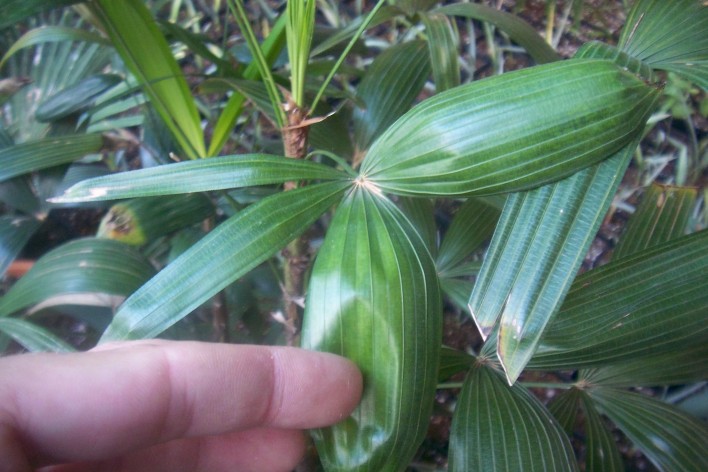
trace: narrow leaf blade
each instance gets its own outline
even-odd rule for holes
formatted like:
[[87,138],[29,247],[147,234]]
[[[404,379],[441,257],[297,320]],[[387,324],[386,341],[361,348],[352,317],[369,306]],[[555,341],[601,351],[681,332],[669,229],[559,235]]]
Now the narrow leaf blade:
[[450,20],[447,16],[437,13],[421,14],[422,21],[425,26],[425,31],[428,37],[427,41],[436,92],[442,92],[460,84],[460,74],[458,44],[458,34]]
[[80,134],[67,136],[51,137],[6,147],[0,149],[0,181],[31,172],[72,162],[81,158],[88,154],[99,151],[103,146],[103,137],[99,134]]
[[449,469],[454,472],[505,470],[532,471],[574,471],[578,469],[568,437],[547,409],[531,394],[518,384],[512,387],[507,386],[501,375],[489,367],[477,364],[469,373],[458,400],[452,426],[449,459]]
[[589,391],[591,397],[601,409],[622,431],[660,470],[671,471],[701,471],[708,467],[708,461],[705,454],[705,446],[708,442],[708,428],[706,424],[664,403],[641,394],[608,388],[594,388]]
[[448,15],[475,19],[493,24],[506,33],[513,40],[526,49],[536,62],[540,64],[557,61],[561,58],[528,23],[513,15],[481,4],[465,3],[459,3],[442,7],[434,11]]
[[414,230],[393,203],[379,195],[358,187],[349,194],[339,208],[315,263],[309,289],[302,336],[302,347],[344,355],[353,360],[363,372],[365,388],[361,403],[349,417],[332,427],[312,432],[320,455],[326,469],[358,471],[401,470],[407,466],[425,434],[436,385],[442,324],[440,295],[432,259]]
[[126,0],[119,2],[108,0],[98,0],[92,3],[92,7],[104,26],[113,44],[128,67],[139,80],[156,109],[190,158],[205,157],[206,151],[198,112],[188,85],[164,38],[146,5],[140,0]]
[[315,162],[298,160],[263,154],[247,154],[221,157],[189,162],[184,162],[127,172],[86,180],[71,187],[63,195],[51,200],[56,203],[63,203],[106,200],[210,191],[303,180],[344,180],[347,175],[330,167]]
[[5,316],[27,307],[59,295],[97,293],[126,296],[134,291],[154,274],[154,269],[144,257],[132,248],[124,244],[107,239],[85,238],[67,243],[51,251],[38,260],[34,265],[0,300],[0,316]]
[[698,191],[694,188],[668,187],[654,184],[647,188],[637,209],[630,219],[613,254],[613,258],[617,259],[627,256],[656,244],[665,242],[685,234]]
[[580,275],[574,282],[559,313],[549,325],[539,346],[528,366],[535,369],[562,370],[604,366],[645,356],[673,352],[694,344],[708,343],[708,327],[705,322],[705,314],[708,310],[708,292],[703,288],[708,274],[708,231],[704,230],[651,248]]
[[361,174],[384,191],[399,194],[453,196],[484,195],[530,189],[563,178],[609,157],[633,141],[642,130],[658,95],[658,90],[610,61],[587,59],[572,59],[563,62],[538,66],[477,81],[436,95],[413,108],[375,141],[362,164]]
[[255,203],[223,223],[152,278],[125,301],[102,338],[102,342],[124,339],[136,339],[156,336],[188,314],[212,296],[262,262],[305,230],[330,207],[335,203],[349,184],[340,181],[309,186],[292,191],[279,193]]
[[366,151],[374,140],[409,108],[422,88],[429,73],[429,60],[425,52],[426,44],[422,41],[412,41],[391,47],[377,57],[367,71],[357,89],[357,98],[363,103],[363,107],[356,107],[353,114],[354,126],[354,142],[358,152],[362,153]]
[[41,352],[45,351],[56,352],[71,352],[76,350],[68,344],[47,330],[35,324],[25,320],[5,317],[0,317],[0,332],[9,336],[31,352]]

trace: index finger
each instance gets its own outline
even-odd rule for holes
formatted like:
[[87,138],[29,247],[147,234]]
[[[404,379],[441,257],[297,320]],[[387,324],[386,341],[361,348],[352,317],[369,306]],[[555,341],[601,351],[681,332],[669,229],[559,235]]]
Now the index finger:
[[18,432],[26,448],[38,457],[54,460],[95,460],[176,438],[203,435],[212,435],[259,426],[298,429],[321,427],[341,420],[354,408],[360,397],[362,381],[358,370],[351,362],[336,356],[293,348],[180,342],[152,341],[123,344],[86,353],[62,355],[53,354],[25,355],[0,360],[0,378],[7,379],[0,388],[0,426],[5,423]]

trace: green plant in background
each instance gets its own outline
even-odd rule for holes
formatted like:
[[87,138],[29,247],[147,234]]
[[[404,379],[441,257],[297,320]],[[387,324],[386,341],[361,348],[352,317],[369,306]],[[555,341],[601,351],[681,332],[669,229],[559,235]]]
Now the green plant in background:
[[[257,341],[295,343],[301,328],[301,346],[341,354],[357,362],[365,377],[362,403],[349,418],[330,428],[311,432],[325,470],[403,470],[410,464],[425,434],[437,387],[462,387],[453,418],[449,455],[449,470],[578,470],[570,439],[583,417],[586,470],[623,470],[619,450],[601,415],[607,417],[661,470],[703,470],[708,431],[704,422],[663,401],[625,388],[688,384],[706,379],[708,296],[702,286],[708,272],[708,232],[690,230],[696,190],[655,186],[648,188],[609,265],[575,276],[654,112],[676,108],[677,92],[662,100],[664,70],[705,90],[708,83],[708,10],[699,0],[639,1],[631,8],[618,47],[590,42],[564,62],[533,29],[514,16],[483,5],[463,3],[435,7],[430,1],[378,2],[365,17],[319,36],[314,1],[290,1],[262,43],[258,42],[243,1],[225,2],[249,49],[251,63],[237,66],[229,50],[178,24],[161,25],[143,0],[97,0],[75,7],[103,36],[62,24],[47,32],[32,29],[11,46],[2,62],[17,68],[48,45],[64,48],[113,47],[112,75],[84,73],[62,83],[37,114],[27,104],[13,103],[6,110],[24,110],[25,121],[48,120],[37,137],[23,137],[18,112],[6,114],[0,188],[8,196],[25,180],[91,163],[66,164],[103,149],[112,167],[122,167],[121,156],[134,145],[123,126],[143,129],[141,152],[152,149],[162,165],[83,180],[50,201],[53,206],[133,199],[112,206],[96,237],[73,241],[50,252],[0,299],[0,330],[29,349],[72,349],[49,331],[15,314],[61,305],[119,306],[105,328],[94,321],[103,342],[159,336],[211,338],[186,322],[217,296],[212,323],[257,325],[247,311],[273,310],[286,328]],[[460,75],[458,22],[473,19],[494,25],[523,47],[539,65],[464,84]],[[474,354],[441,347],[444,298],[470,314],[486,343]],[[343,61],[357,52],[366,27],[396,21],[411,28],[363,70]],[[8,211],[0,227],[5,267],[17,255],[35,228],[19,229],[32,208],[4,198]],[[215,68],[199,85],[204,92],[230,91],[215,107],[189,86],[197,77],[185,75],[173,54],[177,42]],[[518,376],[535,371],[578,371],[575,380],[543,386],[564,389],[548,407],[538,400]],[[434,199],[463,200],[444,235],[436,225]],[[235,126],[245,153],[215,157],[228,142]],[[431,75],[437,93],[411,108]],[[456,372],[466,372],[464,384],[440,384]],[[76,95],[79,85],[96,87],[84,103]],[[492,237],[481,264],[470,256]],[[287,42],[288,64],[278,66],[278,55]],[[263,127],[256,109],[276,128]],[[322,239],[312,264],[313,239]],[[58,195],[65,186],[33,199]],[[156,275],[147,259],[161,264]],[[164,164],[166,154],[182,162]]]

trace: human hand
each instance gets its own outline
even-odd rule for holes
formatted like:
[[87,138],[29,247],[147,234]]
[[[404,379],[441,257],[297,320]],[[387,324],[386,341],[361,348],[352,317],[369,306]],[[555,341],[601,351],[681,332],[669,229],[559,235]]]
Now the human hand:
[[284,471],[293,469],[304,453],[305,439],[301,430],[329,425],[346,417],[359,401],[362,387],[361,375],[355,365],[340,357],[293,348],[161,341],[152,340],[109,344],[85,353],[59,354],[29,354],[0,358],[0,471],[25,472],[41,467],[44,472],[113,471]]

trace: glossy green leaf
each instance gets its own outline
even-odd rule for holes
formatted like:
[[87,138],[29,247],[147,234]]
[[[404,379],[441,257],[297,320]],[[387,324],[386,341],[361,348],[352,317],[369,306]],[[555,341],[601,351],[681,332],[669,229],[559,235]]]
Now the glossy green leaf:
[[437,13],[421,14],[421,19],[425,27],[433,77],[437,92],[445,91],[460,84],[460,78],[458,34],[452,22],[447,16]]
[[416,106],[385,131],[371,147],[361,167],[362,177],[383,191],[401,194],[453,196],[491,194],[529,189],[563,178],[607,158],[633,141],[642,130],[658,96],[658,90],[609,61],[586,59],[571,60],[529,68],[481,80],[438,94]]
[[445,295],[457,308],[466,313],[469,314],[468,307],[466,303],[473,286],[473,282],[465,279],[441,277],[441,287]]
[[122,296],[127,296],[153,275],[154,269],[144,257],[129,246],[112,240],[89,238],[72,241],[56,248],[39,259],[34,265],[0,300],[0,316],[5,316],[22,309],[57,296],[75,294],[98,293]]
[[71,352],[76,350],[65,342],[47,330],[31,322],[21,319],[4,317],[0,317],[0,332],[12,338],[28,350],[32,352],[50,351],[53,352]]
[[0,181],[6,180],[19,175],[68,163],[80,159],[88,154],[98,152],[104,145],[102,134],[80,134],[55,137],[50,137],[39,140],[7,147],[0,149]]
[[199,115],[188,85],[165,39],[151,15],[147,7],[142,0],[124,0],[117,2],[110,0],[96,0],[90,4],[94,12],[101,21],[111,41],[132,73],[138,78],[152,104],[170,129],[186,154],[191,158],[204,157],[206,152]]
[[437,380],[442,321],[440,293],[432,259],[408,221],[388,199],[358,185],[347,196],[339,207],[315,262],[308,291],[302,336],[302,347],[342,355],[354,361],[363,373],[365,386],[361,403],[350,416],[334,426],[312,432],[320,458],[326,470],[368,471],[401,471],[408,465],[426,432]]
[[681,385],[708,379],[708,342],[677,344],[672,351],[662,352],[652,355],[645,355],[592,370],[583,373],[583,378],[592,384],[613,387],[635,387],[644,386],[649,387],[669,385]]
[[33,191],[29,175],[22,176],[0,182],[0,202],[2,202],[11,208],[22,212],[29,215],[36,215],[41,217],[42,211],[40,208],[42,202],[38,201],[37,195]]
[[295,191],[283,192],[265,198],[232,216],[175,260],[145,284],[123,303],[101,341],[147,338],[156,336],[181,319],[222,289],[264,261],[304,231],[341,197],[342,193],[350,184],[346,182],[332,182],[304,187]]
[[511,384],[515,381],[533,354],[546,326],[558,310],[607,211],[637,144],[636,139],[614,156],[598,165],[585,169],[566,179],[531,191],[510,195],[469,301],[470,312],[485,339],[498,319],[500,327],[497,343],[498,354]]
[[708,461],[705,451],[705,446],[708,442],[708,425],[669,405],[641,394],[609,388],[594,388],[588,391],[591,398],[600,408],[645,455],[660,471],[702,471],[708,467]]
[[458,373],[470,369],[473,365],[476,359],[475,357],[458,350],[445,346],[443,346],[440,352],[440,361],[438,371],[438,381],[441,382]]
[[47,122],[59,120],[68,116],[79,113],[86,110],[94,103],[98,96],[122,81],[120,76],[113,74],[101,74],[83,79],[49,97],[40,104],[35,113],[35,117],[38,121]]
[[703,0],[642,0],[635,3],[627,18],[618,46],[629,55],[645,62],[653,68],[676,72],[694,81],[704,89],[708,89],[708,37],[705,33],[708,28],[708,8]]
[[0,60],[0,70],[8,59],[18,51],[28,47],[48,42],[69,41],[81,41],[97,43],[106,45],[110,44],[106,39],[95,33],[81,29],[62,26],[53,26],[49,25],[33,29],[26,32],[9,47]]
[[575,280],[559,313],[549,325],[539,347],[527,367],[548,370],[562,370],[601,366],[651,355],[673,352],[694,344],[708,343],[708,326],[705,322],[705,314],[708,310],[708,293],[705,289],[705,281],[708,276],[708,231],[704,230],[648,249],[583,274]]
[[434,258],[437,254],[438,238],[438,230],[435,219],[435,206],[433,200],[424,198],[410,198],[404,197],[399,199],[399,206],[417,232],[423,240],[427,249]]
[[420,92],[430,71],[429,60],[425,51],[426,43],[422,41],[413,41],[393,46],[377,56],[366,72],[357,88],[356,97],[363,106],[357,106],[353,112],[354,128],[354,142],[358,152],[363,153],[369,148],[373,140],[409,109],[414,100]]
[[565,472],[578,470],[570,442],[561,427],[546,408],[535,397],[519,384],[509,387],[498,372],[485,365],[477,363],[469,373],[458,399],[451,429],[449,468],[450,472],[487,471],[561,471]]
[[693,188],[670,187],[653,184],[645,190],[640,204],[627,225],[613,254],[613,258],[618,259],[659,243],[665,242],[685,234],[697,194],[697,189]]
[[82,201],[92,201],[198,192],[280,183],[288,181],[307,180],[339,180],[350,179],[348,175],[330,167],[315,162],[298,160],[262,154],[225,156],[202,161],[184,162],[126,172],[88,180],[71,187],[61,196],[51,200],[56,203],[62,203]]
[[203,194],[198,193],[160,197],[133,199],[113,205],[101,222],[96,236],[117,240],[128,244],[140,246],[152,241],[161,236],[168,235],[176,231],[196,224],[214,215],[215,209],[210,199]]
[[442,241],[436,263],[439,272],[443,277],[448,272],[453,271],[474,251],[492,236],[498,220],[500,212],[495,208],[490,206],[478,199],[471,198],[462,204],[455,214],[453,220]]
[[0,4],[0,29],[6,28],[15,24],[31,16],[43,11],[79,3],[80,0],[3,0]]
[[0,216],[0,279],[4,275],[7,269],[29,239],[41,225],[40,221],[34,218],[18,216]]
[[533,27],[518,17],[485,5],[469,3],[459,3],[442,7],[434,11],[448,15],[475,19],[493,24],[504,32],[515,42],[525,48],[538,64],[556,61],[561,58]]
[[582,410],[583,422],[583,430],[585,438],[585,452],[584,456],[585,468],[589,472],[621,472],[625,470],[618,447],[612,434],[604,424],[591,399],[585,391],[573,387],[554,399],[548,408],[561,423],[565,422],[564,429],[568,434],[574,434],[578,410]]

